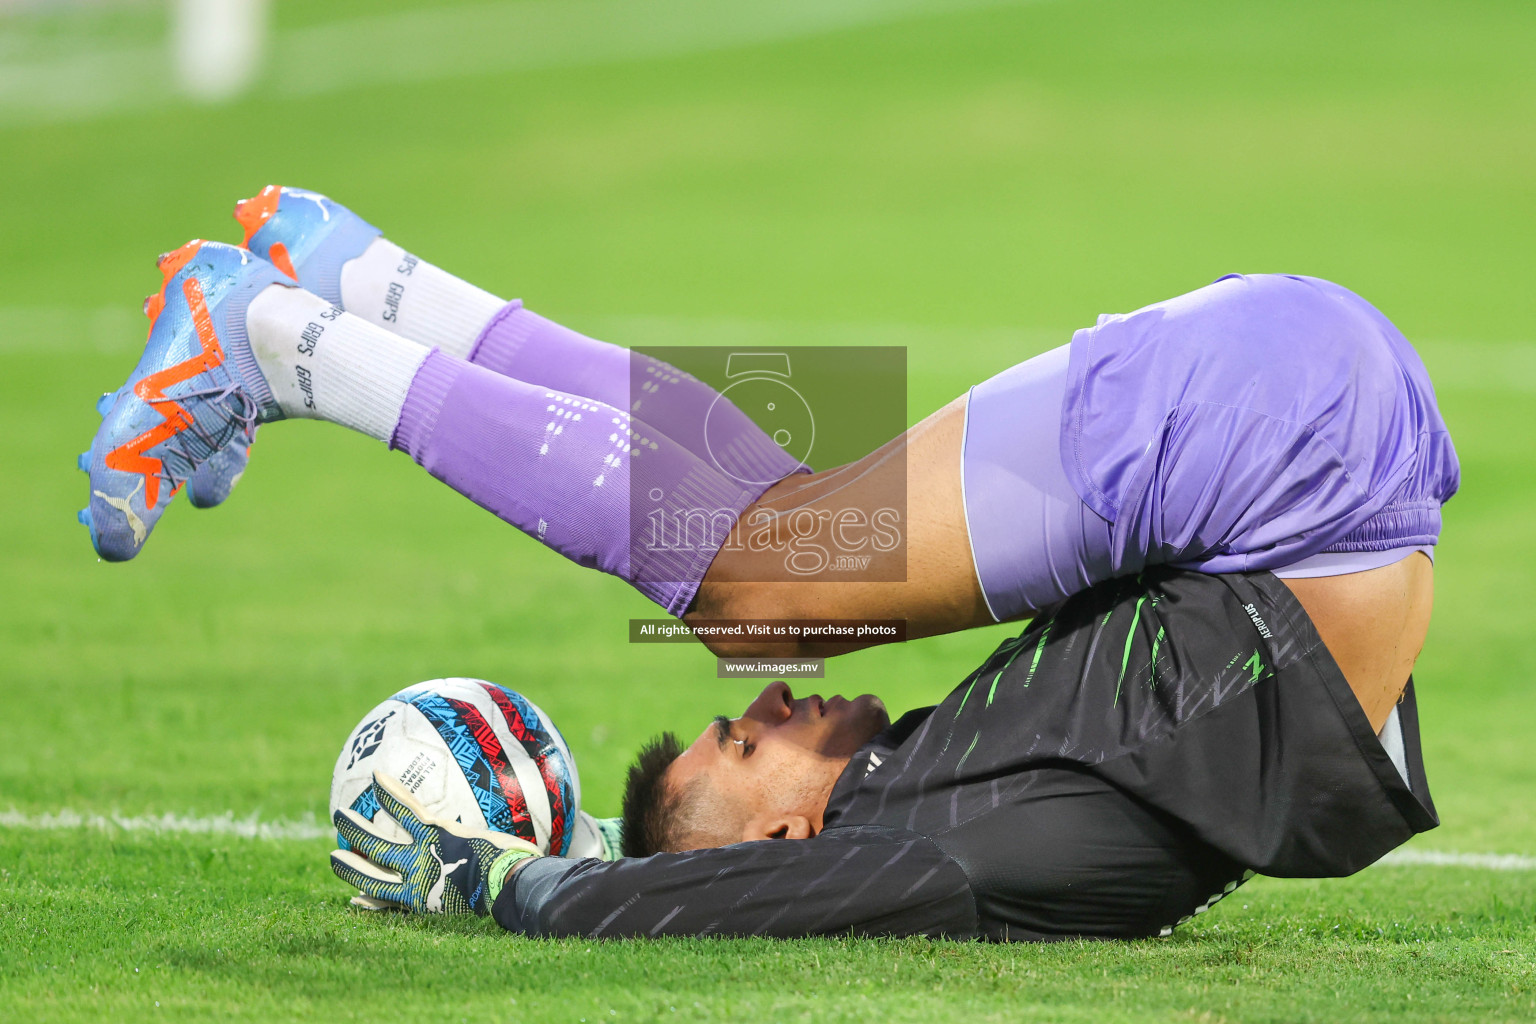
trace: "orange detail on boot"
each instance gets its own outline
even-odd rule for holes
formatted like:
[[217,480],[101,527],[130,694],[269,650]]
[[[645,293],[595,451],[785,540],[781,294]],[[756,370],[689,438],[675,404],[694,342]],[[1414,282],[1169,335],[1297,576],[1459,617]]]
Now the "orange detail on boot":
[[242,245],[248,248],[254,235],[276,211],[280,198],[280,187],[273,185],[268,185],[257,194],[249,199],[238,201],[235,207],[234,216],[245,230],[245,237]]
[[184,267],[195,255],[204,243],[202,239],[193,239],[179,248],[169,253],[162,254],[156,262],[163,275],[162,288],[154,295],[147,297],[143,310],[150,321],[150,332],[152,332],[156,322],[165,305],[165,291],[172,276]]
[[268,260],[279,270],[297,282],[298,278],[297,274],[285,245],[280,242],[276,242],[269,248]]
[[119,471],[140,473],[145,479],[145,508],[153,508],[158,500],[162,460],[144,455],[145,451],[189,428],[195,421],[189,412],[179,403],[165,395],[165,389],[223,363],[225,356],[216,334],[200,284],[195,278],[188,278],[182,285],[202,351],[184,361],[142,378],[134,387],[134,394],[161,414],[163,422],[107,454],[104,460],[108,467]]
[[157,260],[157,266],[162,272],[163,280],[167,281],[188,263],[204,243],[202,239],[193,239],[177,249],[161,255]]

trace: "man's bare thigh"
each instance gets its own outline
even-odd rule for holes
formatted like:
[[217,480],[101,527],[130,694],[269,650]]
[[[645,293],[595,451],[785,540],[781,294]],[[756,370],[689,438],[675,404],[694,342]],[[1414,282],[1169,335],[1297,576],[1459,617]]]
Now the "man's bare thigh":
[[1372,570],[1340,576],[1283,580],[1302,604],[1363,707],[1373,729],[1379,732],[1400,697],[1426,637],[1433,601],[1433,564],[1427,556],[1417,552],[1398,562]]
[[[744,513],[703,580],[696,603],[685,619],[904,619],[910,639],[992,623],[972,561],[961,484],[961,462],[966,400],[963,395],[857,463],[813,475],[792,476],[771,488]],[[888,507],[903,509],[899,578],[830,580],[799,575],[789,568],[783,553],[788,546],[797,511],[830,519],[847,510],[871,511]],[[709,645],[719,654],[835,654],[867,644],[808,644],[794,651],[782,646],[766,652],[753,643]]]

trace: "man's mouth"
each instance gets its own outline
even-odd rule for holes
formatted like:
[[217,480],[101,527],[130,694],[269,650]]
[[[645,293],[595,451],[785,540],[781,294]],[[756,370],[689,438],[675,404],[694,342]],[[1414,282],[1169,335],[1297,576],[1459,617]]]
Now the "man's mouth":
[[838,711],[852,703],[847,698],[841,695],[834,695],[824,700],[818,698],[820,714],[824,717],[828,714],[829,710],[834,711]]
[[854,703],[842,695],[834,695],[826,699],[818,694],[811,694],[795,701],[796,708],[814,714],[819,718],[825,718],[829,712],[836,712]]

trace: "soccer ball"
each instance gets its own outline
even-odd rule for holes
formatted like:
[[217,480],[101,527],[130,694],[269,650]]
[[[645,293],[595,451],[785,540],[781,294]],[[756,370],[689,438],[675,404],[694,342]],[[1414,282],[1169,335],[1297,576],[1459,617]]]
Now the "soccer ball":
[[[429,681],[396,693],[369,712],[347,738],[334,768],[330,799],[331,814],[346,806],[372,821],[381,812],[370,788],[374,771],[398,778],[429,812],[442,819],[511,834],[535,844],[543,854],[587,856],[596,834],[588,821],[579,828],[579,781],[575,763],[560,732],[539,708],[520,694],[495,684],[476,679],[454,678]],[[410,841],[407,833],[385,813],[382,832],[399,842]]]

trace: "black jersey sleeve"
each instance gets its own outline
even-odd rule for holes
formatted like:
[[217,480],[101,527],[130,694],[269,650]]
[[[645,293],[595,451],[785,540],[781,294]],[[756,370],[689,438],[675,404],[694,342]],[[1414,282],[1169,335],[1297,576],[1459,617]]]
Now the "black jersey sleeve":
[[975,904],[964,871],[930,839],[915,833],[875,826],[835,828],[807,840],[767,840],[719,848],[607,862],[548,858],[529,862],[511,878],[492,908],[496,921],[512,932],[543,936],[624,937],[674,935],[791,937],[824,934],[975,936],[978,928]]

